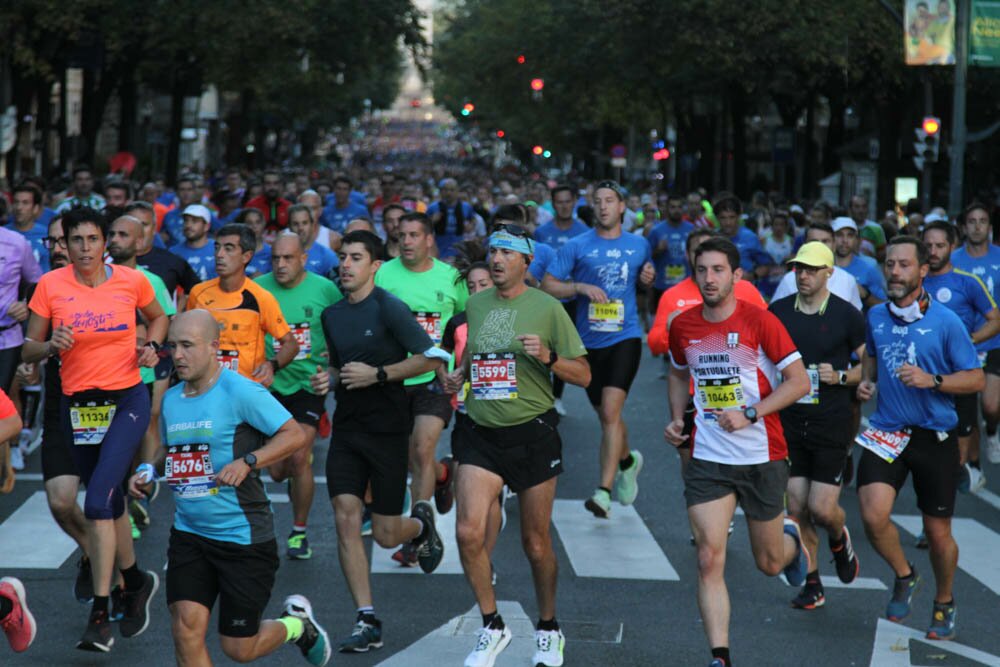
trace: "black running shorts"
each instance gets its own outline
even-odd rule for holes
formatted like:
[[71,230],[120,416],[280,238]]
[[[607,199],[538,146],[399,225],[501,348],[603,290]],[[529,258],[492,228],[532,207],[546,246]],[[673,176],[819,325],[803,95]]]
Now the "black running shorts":
[[272,395],[291,413],[293,419],[299,423],[316,428],[324,411],[324,396],[320,396],[304,390],[286,396],[272,391]]
[[955,395],[954,400],[956,413],[958,417],[958,437],[968,437],[977,423],[979,414],[979,405],[980,393]]
[[424,415],[438,417],[446,427],[451,419],[453,410],[450,395],[443,392],[439,383],[436,380],[428,383],[404,386],[410,405],[410,412],[413,418]]
[[587,357],[591,371],[591,382],[585,390],[592,406],[600,406],[602,399],[602,395],[604,387],[613,387],[621,389],[627,393],[638,371],[642,352],[642,341],[638,338],[630,338],[605,348],[587,349]]
[[339,430],[335,428],[331,437],[326,465],[327,484],[331,499],[338,495],[347,494],[364,499],[367,486],[371,481],[372,498],[371,509],[373,513],[389,516],[398,516],[402,514],[408,473],[408,434],[372,434]]
[[509,427],[491,428],[476,424],[470,417],[455,425],[459,431],[456,437],[460,443],[458,452],[453,452],[460,464],[482,468],[501,477],[511,490],[517,493],[542,483],[562,473],[563,469],[561,451],[562,445],[558,430],[558,415],[553,409],[524,423]]
[[791,466],[790,477],[803,477],[811,481],[840,486],[843,480],[843,472],[850,445],[850,438],[846,429],[832,424],[815,424],[782,418],[782,424]]

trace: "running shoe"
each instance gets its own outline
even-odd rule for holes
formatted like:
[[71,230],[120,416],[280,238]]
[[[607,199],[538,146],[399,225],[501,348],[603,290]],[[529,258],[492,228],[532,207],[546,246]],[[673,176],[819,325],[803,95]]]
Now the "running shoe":
[[362,516],[361,536],[370,536],[372,533],[372,514],[369,506],[365,505]]
[[791,586],[798,587],[805,581],[807,574],[810,570],[811,563],[809,554],[802,541],[798,525],[795,520],[789,517],[785,517],[784,522],[784,533],[793,537],[797,545],[797,551],[796,555],[793,559],[783,570],[786,580]]
[[422,570],[428,574],[434,572],[442,560],[444,552],[444,544],[435,526],[435,520],[434,509],[428,501],[422,500],[415,503],[411,513],[412,517],[420,519],[427,528],[428,535],[417,548],[417,559]]
[[969,482],[968,492],[974,494],[983,489],[986,484],[986,477],[980,468],[973,466],[969,463],[965,463],[965,467],[967,471]]
[[888,620],[895,622],[899,622],[906,618],[911,612],[911,605],[912,599],[921,581],[919,575],[911,563],[911,577],[905,579],[895,578],[893,593],[886,610],[886,616]]
[[638,493],[638,488],[637,479],[643,465],[643,458],[642,453],[636,450],[632,450],[631,454],[633,462],[629,468],[623,471],[619,470],[615,476],[614,490],[619,503],[626,506],[634,503]]
[[1000,464],[1000,431],[991,435],[987,435],[985,445],[985,455],[988,461],[992,464]]
[[791,606],[796,609],[811,610],[825,605],[825,597],[822,585],[807,582],[802,588],[796,597],[791,600]]
[[512,633],[506,625],[503,629],[492,629],[488,627],[483,627],[478,631],[476,645],[472,652],[468,655],[464,663],[464,667],[493,667],[498,655],[505,649],[512,639]]
[[329,662],[332,652],[327,632],[316,622],[310,602],[303,595],[289,595],[284,602],[284,610],[282,617],[290,616],[298,618],[303,622],[303,632],[294,642],[300,649],[306,660],[312,665],[321,667]]
[[563,402],[559,397],[554,400],[554,408],[557,413],[560,417],[564,417],[568,414]]
[[457,463],[452,456],[448,456],[441,459],[440,464],[444,466],[447,470],[445,480],[436,482],[434,494],[435,505],[439,515],[447,514],[453,506],[455,497],[454,488],[454,480]]
[[140,540],[142,536],[140,531],[134,519],[130,513],[129,518],[131,532],[131,536],[134,542]]
[[932,640],[950,640],[954,638],[956,634],[955,626],[956,614],[956,607],[954,603],[948,604],[942,604],[935,601],[933,605],[932,623],[927,632],[926,637]]
[[597,518],[607,519],[610,518],[611,504],[611,498],[609,493],[602,489],[597,489],[591,497],[585,501],[585,508],[592,513]]
[[853,582],[858,575],[860,566],[858,558],[853,548],[853,544],[846,524],[843,529],[844,537],[844,545],[838,550],[833,551],[834,560],[839,580],[846,584]]
[[286,553],[288,558],[294,560],[309,560],[313,554],[305,532],[293,530],[287,539],[287,549]]
[[719,658],[715,658],[710,662],[708,667],[727,667],[726,662]]
[[25,467],[24,454],[20,446],[12,444],[10,446],[10,465],[13,470],[17,472],[23,471]]
[[109,652],[114,643],[114,639],[112,635],[111,628],[108,615],[106,611],[91,613],[85,632],[75,647],[80,650],[95,652]]
[[339,644],[338,648],[339,652],[346,653],[362,653],[374,648],[381,648],[383,645],[381,629],[382,625],[378,619],[373,619],[373,624],[359,619],[356,624],[351,636]]
[[118,622],[124,617],[126,605],[124,591],[121,586],[116,585],[111,589],[110,598],[111,610],[109,616],[110,622]]
[[91,569],[89,559],[83,556],[77,561],[77,574],[74,585],[74,596],[78,602],[85,604],[91,602],[93,597],[93,582]]
[[916,538],[914,542],[914,546],[919,549],[929,549],[929,544],[925,533],[923,530]]
[[563,652],[565,643],[565,638],[560,630],[550,631],[536,630],[535,634],[536,650],[532,659],[532,663],[537,667],[562,667],[564,660]]
[[155,572],[151,571],[143,572],[144,581],[143,585],[139,590],[132,592],[125,590],[124,595],[125,608],[123,616],[119,623],[119,631],[123,638],[130,638],[142,634],[149,625],[149,609],[151,601],[159,586],[159,579]]
[[418,563],[417,551],[416,547],[409,543],[403,545],[392,555],[392,559],[403,567],[415,567]]
[[150,517],[148,509],[148,500],[142,499],[131,498],[129,502],[129,512],[132,523],[140,528],[147,528],[150,524]]
[[11,647],[14,652],[23,652],[31,645],[35,638],[37,630],[36,622],[26,603],[26,592],[22,583],[19,579],[11,577],[5,577],[0,580],[0,596],[9,599],[13,606],[12,610],[0,621],[0,625]]

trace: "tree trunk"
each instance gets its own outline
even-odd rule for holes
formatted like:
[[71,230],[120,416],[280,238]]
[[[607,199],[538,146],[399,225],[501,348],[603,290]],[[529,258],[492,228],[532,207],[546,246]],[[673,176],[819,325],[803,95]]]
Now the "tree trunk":
[[750,194],[747,189],[746,136],[746,127],[745,120],[747,113],[746,91],[738,84],[733,86],[730,91],[730,121],[732,125],[732,162],[734,169],[732,188],[735,194],[746,199]]
[[134,71],[130,70],[123,77],[119,89],[120,111],[118,145],[118,150],[135,152],[136,145],[137,111],[137,85],[135,79]]
[[178,176],[180,144],[183,120],[184,87],[180,77],[176,72],[172,77],[171,94],[171,104],[166,170],[165,178],[169,186],[174,187]]

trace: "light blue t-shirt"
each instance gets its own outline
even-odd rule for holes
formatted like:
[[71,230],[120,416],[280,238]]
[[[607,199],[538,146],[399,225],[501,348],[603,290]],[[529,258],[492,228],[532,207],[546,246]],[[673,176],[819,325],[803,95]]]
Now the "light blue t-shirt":
[[740,227],[734,237],[725,237],[734,243],[740,251],[741,267],[747,279],[756,266],[765,266],[773,263],[770,256],[764,251],[756,234],[746,227]]
[[165,393],[160,424],[161,437],[167,450],[166,477],[174,494],[175,507],[174,528],[210,539],[246,545],[260,543],[274,539],[273,517],[268,497],[258,471],[250,474],[239,487],[216,486],[215,477],[226,465],[250,452],[257,450],[291,418],[290,414],[262,385],[223,368],[218,379],[206,393],[189,398],[183,396],[184,383],[172,387]]
[[534,252],[532,261],[528,268],[529,273],[540,283],[548,271],[551,264],[556,258],[556,250],[546,243],[536,241],[534,244]]
[[590,284],[602,288],[612,304],[591,304],[590,299],[582,295],[577,295],[576,326],[587,349],[605,348],[627,339],[641,338],[643,334],[636,303],[636,284],[643,265],[650,260],[650,248],[645,238],[624,232],[616,239],[603,239],[594,229],[573,238],[560,249],[548,272],[557,279]]
[[210,241],[200,248],[193,248],[184,243],[177,244],[170,248],[170,252],[186,260],[202,282],[217,277],[215,263],[214,244]]
[[[168,236],[167,244],[171,246],[184,242],[182,206],[178,205],[176,208],[172,209],[165,214],[163,219],[161,230],[166,232]],[[210,210],[211,219],[210,224],[210,230],[215,233],[220,227],[219,222],[215,212]]]
[[[976,330],[985,322],[986,314],[997,307],[985,284],[977,277],[960,269],[954,269],[942,275],[928,275],[924,278],[923,285],[930,297],[958,315],[969,334]],[[976,345],[977,351],[984,352],[1000,347],[1000,337],[996,336]]]
[[1000,288],[1000,248],[990,243],[987,252],[983,257],[971,257],[964,246],[958,248],[951,254],[951,260],[954,267],[973,274],[984,283],[996,302]]
[[557,227],[554,220],[539,226],[536,230],[534,236],[535,240],[549,245],[557,251],[563,247],[570,239],[590,231],[589,227],[577,218],[573,218],[573,222],[571,226],[568,230],[563,230]]
[[866,289],[879,300],[883,301],[887,300],[884,277],[876,260],[855,254],[848,265],[842,268],[852,274],[856,279],[859,285]]
[[368,210],[366,206],[351,201],[343,208],[337,208],[335,200],[332,200],[324,209],[320,217],[319,223],[339,233],[343,234],[346,227],[351,220],[361,217],[368,218]]
[[48,222],[42,222],[43,215],[35,223],[32,228],[26,231],[19,230],[13,222],[7,224],[7,228],[20,234],[27,239],[32,249],[32,253],[42,272],[46,273],[50,271],[49,254],[49,250],[45,247],[44,239],[48,237]]
[[878,388],[876,409],[869,419],[871,425],[882,430],[895,432],[909,425],[939,431],[947,431],[956,427],[958,422],[952,395],[935,390],[907,387],[897,377],[898,368],[907,363],[918,367],[927,373],[946,375],[954,372],[981,368],[978,356],[966,329],[957,315],[932,297],[930,305],[921,319],[909,324],[891,315],[887,303],[872,307],[867,316],[866,341],[867,354],[877,359]]
[[260,250],[255,253],[245,270],[246,276],[253,277],[263,275],[272,271],[272,257],[271,248],[268,244],[263,244]]
[[663,239],[667,239],[667,248],[660,256],[653,255],[653,261],[656,272],[654,284],[655,289],[664,291],[683,281],[690,273],[686,253],[686,245],[687,237],[694,228],[692,223],[685,221],[676,226],[666,221],[655,225],[647,238],[652,254]]
[[314,242],[307,252],[307,258],[306,269],[309,271],[325,277],[329,275],[332,270],[339,267],[339,259],[335,253],[327,246]]

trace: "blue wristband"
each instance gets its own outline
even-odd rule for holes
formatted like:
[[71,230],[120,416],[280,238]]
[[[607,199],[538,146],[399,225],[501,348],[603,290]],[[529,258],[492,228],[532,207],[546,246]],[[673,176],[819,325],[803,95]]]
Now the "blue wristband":
[[142,463],[136,469],[135,473],[144,477],[145,479],[145,483],[151,483],[157,479],[156,471],[152,464],[148,463]]

